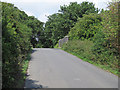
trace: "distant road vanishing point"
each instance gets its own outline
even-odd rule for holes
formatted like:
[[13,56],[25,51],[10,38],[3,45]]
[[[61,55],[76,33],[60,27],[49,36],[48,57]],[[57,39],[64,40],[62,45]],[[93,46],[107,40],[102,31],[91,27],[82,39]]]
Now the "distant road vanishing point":
[[72,55],[64,51],[59,49],[45,48],[35,48],[34,47],[33,52],[31,55],[31,61],[30,59],[28,70],[28,74],[27,78],[25,82],[25,88],[118,88],[118,78],[117,76],[103,70],[87,62],[83,61],[75,56]]

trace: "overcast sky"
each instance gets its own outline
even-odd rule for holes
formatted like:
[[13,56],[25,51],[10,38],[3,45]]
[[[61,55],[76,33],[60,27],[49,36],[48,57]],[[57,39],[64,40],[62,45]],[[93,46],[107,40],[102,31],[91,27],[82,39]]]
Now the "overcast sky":
[[100,8],[106,9],[108,1],[109,2],[113,0],[2,0],[0,1],[12,3],[13,4],[21,10],[25,11],[29,16],[34,16],[40,20],[40,21],[45,22],[47,21],[47,16],[52,14],[57,13],[60,8],[60,5],[65,5],[63,4],[67,5],[71,2],[76,2],[80,3],[84,1],[93,2],[97,8],[102,9]]

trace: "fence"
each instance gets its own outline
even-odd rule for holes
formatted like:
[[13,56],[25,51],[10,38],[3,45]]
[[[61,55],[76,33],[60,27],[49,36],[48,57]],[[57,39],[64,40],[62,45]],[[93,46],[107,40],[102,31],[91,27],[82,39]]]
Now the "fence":
[[66,36],[64,38],[59,40],[59,46],[60,48],[63,44],[68,42],[69,38],[70,37]]

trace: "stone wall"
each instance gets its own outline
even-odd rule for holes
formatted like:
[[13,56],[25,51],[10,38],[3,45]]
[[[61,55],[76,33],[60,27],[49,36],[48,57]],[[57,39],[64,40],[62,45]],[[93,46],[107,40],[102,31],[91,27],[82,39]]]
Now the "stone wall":
[[59,40],[59,46],[60,48],[63,44],[68,42],[69,38],[70,37],[66,36],[64,38]]

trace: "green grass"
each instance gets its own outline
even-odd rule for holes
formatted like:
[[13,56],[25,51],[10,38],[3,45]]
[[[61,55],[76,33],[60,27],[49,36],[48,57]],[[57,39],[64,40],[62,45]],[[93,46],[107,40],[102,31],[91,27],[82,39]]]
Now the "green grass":
[[116,68],[115,70],[109,66],[98,64],[100,63],[95,63],[95,62],[85,58],[80,55],[76,54],[76,53],[65,50],[62,48],[61,49],[63,50],[75,56],[76,56],[84,61],[88,62],[96,66],[97,67],[102,69],[106,71],[114,74],[118,76],[120,74]]
[[54,47],[55,48],[59,48],[58,42]]
[[[25,75],[27,72],[28,67],[30,58],[30,53],[27,58],[24,62],[22,70],[22,71]],[[26,76],[24,76],[24,79],[26,79]]]
[[[85,61],[90,63],[100,68],[104,69],[104,70],[112,73],[118,76],[119,74],[118,70],[118,66],[117,62],[118,60],[115,55],[110,55],[108,50],[106,51],[102,51],[102,53],[100,54],[94,51],[94,49],[95,43],[92,41],[85,39],[87,40],[69,40],[69,42],[68,42],[64,44],[63,44],[61,49],[68,52],[69,53],[70,53]],[[104,48],[100,47],[102,49],[106,49]],[[113,53],[112,51],[111,53]]]
[[[101,63],[97,62],[94,61],[96,56],[92,53],[91,48],[93,46],[93,42],[92,42],[88,40],[83,41],[77,40],[73,40],[75,41],[70,41],[66,44],[63,44],[62,48],[58,47],[58,43],[56,44],[54,48],[58,48],[63,50],[75,56],[76,56],[84,61],[88,62],[94,65],[99,68],[101,68],[106,71],[109,72],[110,72],[118,76],[119,73],[117,69],[115,68],[113,68],[109,65],[102,65]],[[82,52],[82,48],[84,51],[85,52]]]
[[27,76],[26,76],[29,63],[31,56],[30,58],[31,53],[29,53],[27,57],[22,63],[22,68],[20,80],[19,79],[17,87],[22,88],[24,87],[25,81]]

